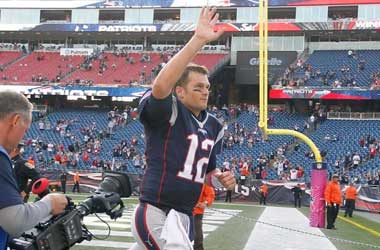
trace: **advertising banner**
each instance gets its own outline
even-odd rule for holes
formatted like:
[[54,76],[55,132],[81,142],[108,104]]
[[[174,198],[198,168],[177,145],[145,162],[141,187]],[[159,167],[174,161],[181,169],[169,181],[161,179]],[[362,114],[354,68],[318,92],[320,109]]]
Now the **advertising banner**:
[[269,93],[269,98],[274,99],[312,99],[335,100],[376,100],[380,99],[380,90],[365,90],[351,89],[320,89],[309,87],[310,88],[278,89],[271,89]]
[[60,55],[65,56],[89,56],[93,53],[93,49],[91,48],[61,48],[60,51]]
[[25,95],[50,95],[69,96],[84,97],[88,96],[101,97],[125,97],[138,98],[142,96],[148,88],[142,87],[127,87],[123,88],[113,87],[98,87],[94,86],[92,87],[70,86],[34,86],[26,85],[22,86],[8,85],[0,85],[0,90],[12,90],[16,91]]
[[[237,60],[235,78],[237,84],[248,84],[259,85],[259,53],[252,51],[237,51]],[[269,84],[273,84],[275,80],[279,78],[290,64],[296,60],[297,56],[297,52],[293,51],[277,52],[273,51],[269,51],[268,58],[268,80]]]
[[[294,204],[294,196],[292,190],[298,183],[303,191],[302,198],[302,206],[309,206],[311,201],[310,196],[310,189],[305,183],[301,182],[275,181],[253,180],[243,185],[241,184],[236,185],[232,195],[232,201],[259,202],[260,196],[260,186],[265,182],[268,187],[267,203],[277,204],[292,205]],[[359,194],[356,200],[356,209],[361,210],[375,212],[380,212],[380,195],[377,189],[371,188],[367,186],[358,186],[357,189]],[[96,190],[102,179],[102,172],[87,172],[81,171],[79,172],[81,179],[81,191],[86,192],[90,192]],[[41,170],[41,175],[49,179],[50,187],[56,191],[60,191],[60,176],[63,171],[51,170]],[[133,192],[133,195],[139,195],[140,191],[139,187],[142,180],[142,176],[134,174],[128,174]],[[74,171],[67,171],[67,190],[72,189],[73,181]],[[222,189],[218,189],[216,192],[216,200],[225,200],[226,190]],[[340,188],[344,191],[345,187],[343,184]]]
[[[124,23],[110,24],[87,24],[65,23],[56,24],[51,23],[33,24],[0,24],[0,31],[25,31],[48,32],[172,32],[176,31],[181,32],[190,32],[194,31],[195,25],[194,23],[169,23],[157,24],[128,24]],[[343,19],[341,20],[322,22],[307,22],[303,23],[289,22],[270,22],[268,25],[268,32],[291,32],[312,31],[363,30],[376,30],[380,28],[380,20],[370,20],[366,21],[362,20],[347,20]],[[259,32],[259,27],[258,23],[220,23],[216,25],[216,29],[223,29],[227,32]]]

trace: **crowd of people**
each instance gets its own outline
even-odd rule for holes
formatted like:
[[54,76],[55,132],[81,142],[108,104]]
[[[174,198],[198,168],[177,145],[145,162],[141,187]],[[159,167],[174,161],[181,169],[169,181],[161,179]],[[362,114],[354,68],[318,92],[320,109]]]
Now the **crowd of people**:
[[[100,129],[94,121],[90,126],[80,127],[80,134],[73,133],[73,126],[78,124],[78,120],[57,120],[54,125],[45,117],[39,119],[38,126],[42,135],[38,138],[29,138],[25,140],[26,147],[30,147],[29,158],[42,168],[46,168],[51,163],[67,168],[77,169],[86,166],[93,169],[114,169],[127,172],[131,166],[141,173],[146,167],[146,157],[142,149],[145,138],[145,133],[132,135],[128,138],[122,139],[111,147],[111,158],[103,159],[102,147],[104,139],[111,138],[115,132],[126,127],[128,122],[137,118],[136,109],[128,107],[124,110],[115,109],[108,112],[106,127]],[[249,155],[238,153],[246,148],[250,149],[255,147],[257,143],[267,142],[257,126],[251,128],[235,120],[243,113],[247,113],[253,116],[258,116],[258,110],[256,105],[241,104],[237,105],[224,106],[219,109],[215,106],[209,106],[208,110],[224,125],[223,154],[222,166],[230,169],[235,175],[237,181],[242,183],[254,179],[265,179],[269,177],[287,181],[296,180],[303,180],[305,168],[301,163],[292,162],[286,154],[299,150],[300,146],[299,142],[290,140],[284,143],[280,143],[277,147],[267,152],[262,152],[256,159]],[[351,171],[356,169],[364,162],[372,158],[371,154],[379,152],[377,141],[372,136],[368,135],[362,137],[359,142],[359,146],[368,148],[368,155],[360,155],[357,151],[349,152],[334,161],[334,172],[340,174],[342,181],[348,178],[356,183],[367,183],[375,186],[379,181],[379,174],[374,170],[358,175],[350,175]],[[305,122],[303,127],[299,124],[295,124],[294,129],[300,132],[308,133],[320,126],[326,118],[325,108],[317,108]],[[54,130],[62,138],[68,139],[72,142],[65,146],[61,143],[46,140],[43,134],[43,130]],[[326,134],[323,139],[330,144],[339,141],[339,135],[333,134]],[[312,151],[305,151],[305,158],[315,159]],[[275,123],[275,116],[270,116],[268,123]],[[322,150],[322,156],[326,156],[329,152]],[[50,159],[45,157],[50,155]]]
[[[357,87],[358,75],[366,69],[366,60],[361,56],[359,51],[351,50],[347,50],[347,63],[342,65],[338,68],[332,69],[316,68],[312,65],[306,62],[304,62],[302,58],[297,59],[296,63],[289,65],[283,75],[278,81],[277,84],[284,87],[301,87],[306,85],[310,82],[314,82],[314,84],[336,88],[349,87]],[[380,83],[378,79],[378,73],[374,72],[371,77],[372,84],[371,82],[372,89],[377,88]],[[357,65],[353,67],[353,69],[351,65]]]

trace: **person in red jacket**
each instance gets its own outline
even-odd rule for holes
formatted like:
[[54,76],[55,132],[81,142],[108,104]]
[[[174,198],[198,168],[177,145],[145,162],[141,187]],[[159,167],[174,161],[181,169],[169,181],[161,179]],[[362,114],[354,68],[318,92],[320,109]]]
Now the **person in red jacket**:
[[332,181],[330,181],[326,187],[325,192],[325,198],[327,205],[327,229],[336,229],[335,225],[334,224],[337,217],[342,200],[341,196],[341,192],[340,185],[338,181],[339,176],[335,173],[332,177]]
[[350,186],[345,190],[345,206],[346,208],[344,216],[345,218],[348,214],[350,218],[351,216],[352,218],[353,211],[355,207],[355,202],[357,194],[357,190],[353,183],[354,182],[350,182]]
[[202,221],[205,208],[211,206],[215,198],[215,194],[214,189],[206,184],[204,184],[202,190],[200,197],[193,211],[194,219],[195,234],[194,243],[194,250],[203,250],[203,238]]

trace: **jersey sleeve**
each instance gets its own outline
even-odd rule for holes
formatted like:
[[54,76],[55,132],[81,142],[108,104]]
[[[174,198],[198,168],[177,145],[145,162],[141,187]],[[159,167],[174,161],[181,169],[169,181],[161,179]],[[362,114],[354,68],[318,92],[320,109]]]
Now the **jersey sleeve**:
[[0,169],[1,167],[0,176],[0,188],[1,192],[0,197],[0,209],[10,206],[21,204],[23,204],[23,201],[20,193],[15,179],[13,173],[12,167],[10,162],[4,154],[0,153]]
[[173,110],[173,97],[174,96],[170,95],[164,99],[160,100],[155,98],[152,94],[152,90],[148,90],[143,96],[140,101],[138,108],[139,117],[140,121],[144,124],[149,124],[151,125],[158,124],[169,121],[171,118]]
[[222,151],[222,146],[224,133],[224,129],[222,125],[219,129],[219,132],[216,139],[215,144],[211,152],[209,159],[208,167],[206,171],[206,173],[208,173],[212,171],[216,168],[216,161],[217,163],[216,155],[221,153]]

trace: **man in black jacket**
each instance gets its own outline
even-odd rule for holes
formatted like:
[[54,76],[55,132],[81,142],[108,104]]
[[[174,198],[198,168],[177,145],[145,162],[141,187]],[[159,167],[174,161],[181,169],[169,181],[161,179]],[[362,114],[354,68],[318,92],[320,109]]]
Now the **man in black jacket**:
[[63,171],[60,177],[61,185],[61,190],[65,195],[66,193],[66,186],[67,176],[65,171]]
[[[30,163],[22,157],[23,149],[24,145],[21,141],[18,145],[10,155],[14,164],[14,172],[16,177],[16,181],[18,185],[20,191],[23,198],[24,202],[28,201],[31,188],[34,182],[40,178],[41,178],[40,172],[36,170],[34,165]],[[31,180],[30,182],[28,181]]]

